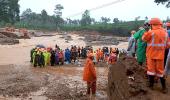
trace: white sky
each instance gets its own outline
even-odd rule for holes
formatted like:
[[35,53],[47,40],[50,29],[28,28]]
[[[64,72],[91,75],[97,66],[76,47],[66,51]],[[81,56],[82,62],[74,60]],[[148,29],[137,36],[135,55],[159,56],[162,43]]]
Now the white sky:
[[[170,8],[166,8],[165,5],[158,5],[158,7],[156,3],[154,3],[154,0],[125,0],[125,1],[100,9],[90,12],[91,16],[92,17],[98,20],[103,16],[105,17],[109,17],[112,19],[117,17],[118,18],[122,20],[134,20],[136,16],[141,16],[141,19],[144,19],[146,15],[147,16],[150,18],[154,17],[158,17],[162,19],[166,19],[170,11]],[[69,16],[86,10],[86,9],[90,9],[98,6],[112,2],[118,0],[20,0],[19,5],[20,3],[20,7],[21,13],[28,8],[31,8],[33,12],[39,13],[44,9],[49,13],[47,14],[52,15],[55,13],[53,12],[56,4],[60,4],[64,6],[63,15],[64,19],[65,18]],[[75,17],[71,17],[71,19],[80,19],[81,17],[81,15]]]

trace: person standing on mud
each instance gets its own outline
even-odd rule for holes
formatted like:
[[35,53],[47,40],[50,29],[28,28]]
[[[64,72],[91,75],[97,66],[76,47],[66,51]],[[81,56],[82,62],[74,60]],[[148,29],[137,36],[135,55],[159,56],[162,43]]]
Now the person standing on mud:
[[147,42],[146,57],[147,55],[147,73],[149,80],[149,86],[152,90],[154,85],[154,80],[155,76],[159,77],[161,82],[162,88],[162,92],[167,94],[168,90],[166,86],[166,81],[164,77],[164,56],[165,50],[168,44],[168,36],[167,32],[163,29],[162,25],[163,25],[162,21],[158,18],[152,18],[150,21],[151,28],[152,29],[147,32],[146,31],[142,37],[142,40],[146,42]]
[[132,30],[131,33],[131,38],[130,36],[128,43],[129,41],[127,52],[128,50],[128,56],[133,57],[135,57],[136,47],[136,45],[135,40],[133,36],[136,32],[137,31]]
[[[165,72],[164,73],[166,77],[169,73],[170,75],[170,49],[167,50],[169,51],[165,51],[165,56],[165,60],[163,61],[167,61],[164,63],[166,64],[165,67]],[[167,22],[166,25],[169,39],[168,42],[170,42],[170,22]],[[168,52],[168,55],[166,55],[167,54]]]
[[145,43],[142,39],[143,34],[147,31],[149,30],[150,26],[148,22],[145,22],[143,27],[139,28],[141,29],[133,35],[134,38],[137,42],[137,50],[136,55],[137,53],[137,58],[138,64],[142,66],[146,59],[146,45],[147,47],[146,41]]
[[95,96],[96,92],[96,80],[97,80],[96,76],[96,72],[95,67],[93,61],[93,57],[94,59],[93,53],[89,53],[86,60],[83,73],[83,80],[87,82],[87,95],[90,95],[92,92],[93,98]]
[[[166,48],[165,53],[164,62],[164,66],[166,66],[166,62],[168,57],[169,52],[169,48]],[[166,25],[168,34],[168,38],[170,42],[170,22],[167,22]]]

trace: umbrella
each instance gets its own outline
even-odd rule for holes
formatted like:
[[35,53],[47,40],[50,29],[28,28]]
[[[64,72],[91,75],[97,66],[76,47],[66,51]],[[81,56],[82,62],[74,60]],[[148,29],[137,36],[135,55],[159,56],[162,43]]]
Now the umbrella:
[[38,44],[40,45],[36,45],[36,47],[42,48],[46,48],[44,47],[46,46],[42,45]]

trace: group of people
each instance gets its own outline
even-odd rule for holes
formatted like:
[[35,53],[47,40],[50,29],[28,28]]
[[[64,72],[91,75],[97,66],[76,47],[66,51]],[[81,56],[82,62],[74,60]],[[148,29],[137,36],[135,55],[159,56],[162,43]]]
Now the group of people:
[[83,48],[85,47],[79,48],[81,47],[71,46],[70,50],[69,48],[65,49],[65,51],[61,49],[57,44],[55,48],[55,49],[50,48],[46,48],[43,46],[37,46],[31,50],[30,54],[31,60],[30,62],[32,63],[34,67],[40,66],[41,67],[47,66],[49,65],[53,66],[58,65],[62,65],[65,63],[70,64],[68,63],[75,62],[80,58],[86,58],[85,64],[84,65],[83,80],[86,81],[87,81],[87,94],[89,94],[92,92],[95,96],[96,90],[96,73],[94,65],[98,63],[98,62],[102,62],[110,64],[114,64],[117,60],[117,59],[119,52],[118,48],[111,48],[110,46],[110,50],[108,47],[99,48],[96,50],[95,51],[92,47],[88,47],[90,46]]
[[128,51],[128,56],[134,57],[137,56],[137,58],[138,64],[142,66],[145,62],[146,64],[146,69],[149,82],[149,87],[152,89],[154,89],[154,83],[159,79],[162,86],[162,92],[167,94],[168,90],[166,86],[166,77],[168,74],[170,70],[170,54],[169,50],[170,46],[170,22],[168,22],[165,24],[158,18],[153,18],[149,21],[146,21],[143,26],[138,29],[140,30],[136,32],[134,31],[131,32],[131,36],[129,39],[129,43],[127,51]]
[[117,48],[110,48],[110,49],[109,51],[107,47],[104,47],[102,51],[100,48],[95,51],[91,50],[87,53],[87,58],[85,62],[83,73],[83,80],[87,82],[87,95],[93,94],[92,95],[92,97],[95,97],[96,91],[96,79],[97,81],[95,66],[96,63],[100,62],[109,63],[107,64],[112,65],[116,63],[119,53],[119,49]]
[[82,46],[81,50],[79,46],[78,48],[75,46],[71,46],[71,49],[67,48],[66,50],[65,48],[65,51],[61,49],[57,44],[55,47],[55,49],[54,49],[50,47],[47,48],[41,45],[40,45],[36,46],[36,47],[32,49],[30,54],[31,60],[30,62],[33,63],[34,67],[40,66],[41,67],[49,66],[62,65],[66,62],[68,64],[72,62],[74,62],[75,63],[78,57],[82,57],[85,58],[86,56],[86,51]]
[[47,48],[41,45],[37,45],[36,47],[31,50],[30,55],[31,61],[30,61],[33,65],[35,67],[39,66],[42,67],[48,66],[63,65],[64,63],[68,64],[73,63],[79,63],[79,58],[87,58],[88,53],[93,53],[94,57],[93,62],[95,64],[99,62],[106,61],[104,62],[112,64],[115,63],[116,59],[117,56],[116,56],[119,52],[120,51],[116,48],[110,48],[110,50],[109,51],[108,47],[99,48],[96,50],[95,51],[92,47],[86,46],[88,47],[82,47],[82,48],[75,46],[71,46],[71,48],[67,48],[64,50],[62,50],[57,44],[55,47],[55,49],[54,49],[50,47]]

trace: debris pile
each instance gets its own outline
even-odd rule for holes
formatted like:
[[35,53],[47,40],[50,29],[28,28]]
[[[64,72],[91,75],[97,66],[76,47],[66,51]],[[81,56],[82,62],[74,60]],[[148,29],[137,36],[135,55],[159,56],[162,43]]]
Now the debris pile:
[[118,45],[120,41],[121,42],[127,42],[128,39],[124,37],[120,37],[114,36],[111,34],[105,34],[107,33],[103,34],[95,31],[73,31],[75,32],[71,32],[71,34],[77,34],[85,38],[83,39],[84,38],[79,38],[85,41],[87,45]]
[[0,34],[0,44],[5,45],[9,45],[18,44],[19,42],[18,38],[19,39],[30,39],[29,33],[30,34],[32,33],[30,33],[25,29],[16,29],[12,27],[13,28],[6,27],[5,29],[1,29]]
[[[9,44],[8,45],[18,44],[19,42],[20,41],[16,38],[19,38],[15,35],[12,35],[9,33],[6,34],[5,32],[0,32],[0,44],[5,45]],[[4,34],[5,34],[5,35],[4,36]],[[9,37],[8,38],[8,36],[9,36]]]
[[[136,60],[132,58],[128,58],[128,57],[122,55],[119,60],[115,65],[111,66],[109,70],[108,81],[108,96],[109,100],[124,100],[139,99],[142,95],[143,97],[139,100],[146,100],[147,94],[148,90],[146,82],[147,84],[147,82],[145,78],[145,71],[144,67],[142,67],[138,65]],[[146,96],[143,96],[144,94]]]

